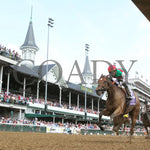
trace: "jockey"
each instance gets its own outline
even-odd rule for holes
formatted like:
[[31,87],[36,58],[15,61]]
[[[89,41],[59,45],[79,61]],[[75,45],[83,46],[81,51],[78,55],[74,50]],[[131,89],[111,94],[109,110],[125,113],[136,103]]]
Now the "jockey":
[[108,68],[109,75],[114,78],[116,78],[116,81],[115,81],[117,85],[121,85],[122,86],[123,85],[125,89],[126,93],[126,99],[131,100],[132,99],[130,90],[128,86],[126,81],[125,80],[125,74],[123,70],[121,69],[117,69],[115,65],[110,65]]

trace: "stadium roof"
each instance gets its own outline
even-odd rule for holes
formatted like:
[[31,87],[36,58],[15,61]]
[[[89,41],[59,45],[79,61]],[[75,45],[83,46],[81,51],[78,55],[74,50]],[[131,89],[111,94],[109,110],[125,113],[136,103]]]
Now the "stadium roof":
[[150,0],[132,0],[133,2],[144,15],[150,22]]
[[[46,69],[47,65],[44,65],[40,66],[36,66],[32,69],[36,72],[42,77],[45,75],[46,75]],[[48,71],[52,69],[55,65],[56,64],[49,64],[48,67]]]
[[[83,85],[78,84],[70,83],[72,82],[67,82],[68,88],[75,90],[75,91],[85,93],[85,90],[81,90],[81,86]],[[95,90],[94,86],[91,90],[93,91],[91,92],[87,92],[89,96],[90,95],[93,96],[98,97],[98,96],[95,91]]]
[[[23,65],[20,66],[14,65],[9,66],[18,72],[28,75],[32,76],[37,78],[42,77],[46,74],[46,65],[40,66],[36,66],[32,69],[29,68]],[[49,64],[48,67],[48,71],[52,69],[55,65],[56,64]]]
[[9,67],[13,68],[15,71],[28,75],[33,76],[37,78],[39,77],[37,72],[35,72],[31,69],[25,66],[21,65],[22,66],[13,65]]
[[[32,76],[36,78],[40,78],[44,76],[46,73],[46,65],[40,66],[36,66],[32,69],[29,68],[23,65],[19,66],[15,65],[11,65],[10,67],[18,72],[28,75]],[[67,82],[68,88],[73,90],[74,91],[82,93],[86,93],[85,92],[84,88],[82,91],[82,88],[83,86],[79,84],[75,84],[70,82]],[[96,97],[98,97],[96,93],[94,88],[90,89],[90,91],[89,93],[87,89],[87,93],[90,97],[90,95]],[[56,64],[49,64],[48,67],[48,71],[52,69],[55,65]]]

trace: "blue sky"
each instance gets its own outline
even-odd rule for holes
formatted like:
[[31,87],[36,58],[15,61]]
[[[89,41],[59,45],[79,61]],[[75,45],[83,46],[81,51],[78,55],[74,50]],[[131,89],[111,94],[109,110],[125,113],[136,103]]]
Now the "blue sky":
[[[131,69],[130,76],[135,76],[135,71],[139,71],[139,76],[143,75],[143,80],[147,79],[150,81],[149,61],[150,55],[150,23],[134,4],[131,0],[126,0],[122,1],[118,0],[50,0],[12,0],[14,1],[6,0],[1,2],[1,10],[0,16],[1,20],[0,27],[0,44],[12,49],[18,50],[21,55],[19,48],[24,42],[30,19],[31,9],[31,5],[33,5],[33,13],[32,17],[34,32],[36,43],[40,49],[37,53],[36,58],[36,64],[40,64],[46,59],[47,45],[47,25],[48,17],[54,18],[54,27],[50,28],[49,51],[49,59],[53,59],[57,61],[61,64],[63,71],[63,77],[67,80],[75,60],[78,61],[81,71],[83,71],[85,56],[85,45],[86,43],[90,45],[89,58],[91,60],[106,60],[112,63],[116,60],[124,60],[124,66],[128,69],[130,65],[130,60],[138,60]],[[107,74],[107,65],[100,63],[98,65],[98,76],[102,73]],[[90,66],[92,71],[92,62]]]

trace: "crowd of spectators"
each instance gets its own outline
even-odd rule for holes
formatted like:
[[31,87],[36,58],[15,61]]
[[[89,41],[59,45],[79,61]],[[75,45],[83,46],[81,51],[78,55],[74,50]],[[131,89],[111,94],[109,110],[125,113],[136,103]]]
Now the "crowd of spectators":
[[[99,129],[99,127],[95,124],[86,124],[88,125],[82,124],[77,124],[77,125],[69,123],[65,123],[63,124],[59,122],[59,123],[48,122],[35,120],[23,120],[15,119],[7,118],[1,117],[0,119],[0,123],[5,123],[22,124],[38,125],[45,126],[61,127],[65,127],[66,125],[70,127],[72,127],[74,126],[79,129]],[[3,93],[0,93],[0,102],[10,103],[22,105],[27,105],[29,103],[41,104],[44,105],[44,99],[42,99],[42,98],[38,100],[32,97],[25,97],[25,99],[22,95],[9,93],[5,92],[1,92]],[[58,102],[56,101],[51,102],[53,101],[48,101],[48,105],[50,106],[59,107],[67,109],[69,109],[68,105],[64,103],[60,106]],[[112,130],[112,125],[111,125],[107,124],[109,125],[104,125],[105,130]],[[75,106],[74,106],[70,109],[80,111],[84,111],[84,109],[82,108],[78,108]],[[138,128],[137,131],[142,132],[144,131],[144,129]],[[138,123],[142,124],[142,121],[139,120],[138,119],[136,123]],[[126,127],[126,130],[127,132],[131,130],[130,129],[129,127]],[[93,111],[94,112],[96,112],[97,111]],[[92,112],[91,110],[91,114]]]
[[[24,105],[28,105],[29,103],[38,104],[44,105],[45,104],[45,100],[43,98],[39,98],[38,101],[36,98],[30,97],[25,97],[25,99],[22,95],[18,94],[13,94],[9,92],[10,93],[5,92],[1,92],[3,93],[0,93],[0,102],[8,103],[13,104]],[[48,100],[47,105],[49,106],[58,107],[66,109],[69,109],[77,111],[84,112],[84,106],[80,106],[79,108],[76,106],[68,107],[70,106],[66,103],[62,103],[61,106],[56,99],[54,102],[54,100],[52,101]],[[92,111],[91,109],[87,108],[87,112],[90,113],[95,114],[99,114],[99,112],[94,110]],[[142,121],[141,120],[137,120],[136,123],[138,124],[142,124]]]
[[13,50],[10,49],[4,46],[3,47],[0,43],[0,55],[1,55],[6,57],[17,61],[21,59],[21,56],[19,55],[17,51]]
[[85,124],[87,125],[79,123],[75,125],[76,124],[70,123],[65,123],[57,122],[59,123],[48,122],[40,120],[39,121],[36,117],[34,120],[28,120],[22,119],[24,120],[16,119],[8,118],[0,117],[0,123],[4,123],[4,124],[8,123],[22,125],[32,125],[41,126],[45,126],[60,127],[75,127],[79,129],[86,129],[84,128],[89,129],[99,129],[99,127],[95,124]]
[[[72,105],[70,108],[69,105],[67,102],[62,102],[61,106],[58,102],[59,101],[53,101],[55,102],[49,101],[48,104],[50,106],[61,107],[61,108],[73,110],[78,111],[84,112],[85,111],[84,106],[80,105],[78,108],[77,106],[72,104]],[[93,110],[89,108],[87,108],[87,111],[88,113],[99,114],[99,112],[95,110]]]
[[[44,98],[40,98],[37,100],[36,98],[30,97],[23,97],[22,95],[18,94],[13,94],[9,92],[10,93],[5,92],[1,92],[3,93],[0,93],[0,102],[10,103],[13,104],[26,105],[30,103],[40,104],[44,105],[45,103],[45,102]],[[48,106],[60,107],[61,108],[73,110],[78,111],[84,112],[84,106],[76,107],[78,106],[73,105],[70,107],[68,106],[70,105],[64,102],[60,105],[57,100],[52,100],[54,101],[48,100],[47,103]],[[89,113],[98,114],[98,111],[97,111],[87,108],[87,112]]]
[[10,93],[5,92],[1,92],[3,93],[0,93],[0,102],[12,103],[13,104],[25,105],[30,102],[34,103],[35,101],[36,103],[35,99],[34,99],[31,97],[24,98],[22,95],[17,94],[13,94],[9,92]]
[[[86,129],[99,130],[99,126],[98,128],[97,124],[87,124],[77,123],[79,124],[70,123],[66,122],[66,123],[57,122],[57,123],[42,121],[43,120],[39,120],[36,118],[33,120],[27,120],[23,119],[23,120],[8,118],[0,117],[0,123],[3,124],[10,124],[8,123],[15,125],[33,125],[38,126],[53,127],[57,128],[61,127],[70,128],[76,128],[79,132],[82,129]],[[139,128],[135,128],[135,132],[140,132],[144,133],[146,132],[144,127],[137,127]],[[110,131],[112,131],[113,127],[113,126],[108,124],[103,126],[105,130]],[[128,125],[125,129],[125,131],[127,134],[130,133],[130,128]],[[121,130],[123,130],[122,126],[120,129]]]

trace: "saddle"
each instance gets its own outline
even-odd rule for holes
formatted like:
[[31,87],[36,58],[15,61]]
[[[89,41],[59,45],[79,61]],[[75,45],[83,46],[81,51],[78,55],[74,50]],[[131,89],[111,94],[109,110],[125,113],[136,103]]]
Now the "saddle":
[[128,102],[134,98],[135,97],[132,91],[130,89],[131,95],[132,93],[130,100],[128,97],[128,91],[126,91],[125,87],[118,84],[115,85],[120,88],[124,93],[126,97],[127,102]]
[[126,91],[124,87],[120,85],[117,85],[123,92],[127,98],[127,94]]
[[[127,106],[126,107],[130,105],[130,106],[133,105],[131,106],[136,105],[136,99],[135,95],[133,91],[131,91],[131,99],[127,99],[126,97],[126,100],[127,104],[126,102]],[[121,87],[121,89],[124,93],[127,98],[127,94],[125,88],[122,86],[118,86],[120,89]]]

